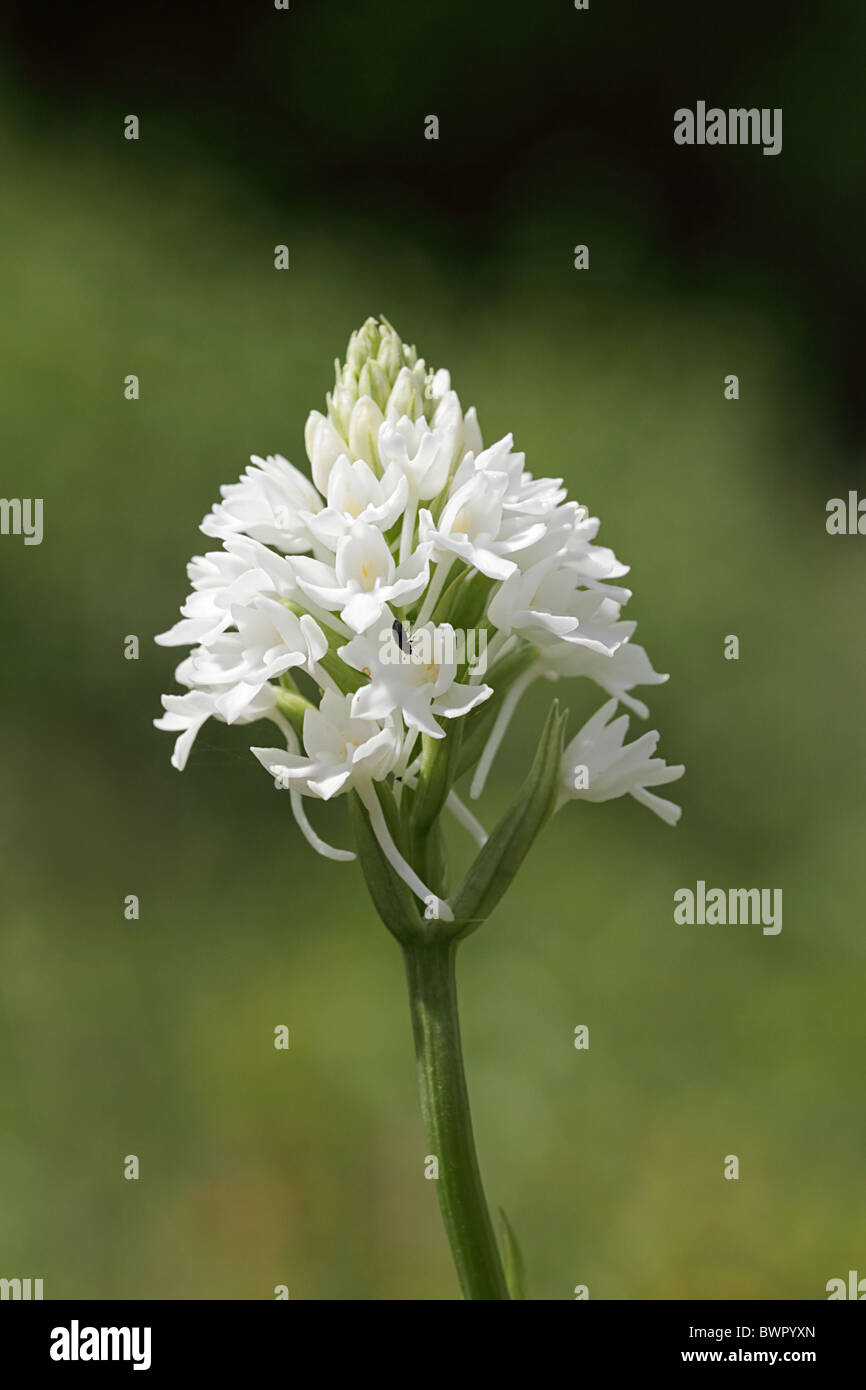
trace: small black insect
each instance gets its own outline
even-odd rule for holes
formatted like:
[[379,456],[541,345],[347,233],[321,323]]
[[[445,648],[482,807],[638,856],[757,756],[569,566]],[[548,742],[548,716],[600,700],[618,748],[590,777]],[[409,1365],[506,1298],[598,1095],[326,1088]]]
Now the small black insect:
[[399,620],[394,620],[392,627],[392,632],[399,648],[405,655],[411,655],[412,649],[411,638],[407,627],[406,629]]

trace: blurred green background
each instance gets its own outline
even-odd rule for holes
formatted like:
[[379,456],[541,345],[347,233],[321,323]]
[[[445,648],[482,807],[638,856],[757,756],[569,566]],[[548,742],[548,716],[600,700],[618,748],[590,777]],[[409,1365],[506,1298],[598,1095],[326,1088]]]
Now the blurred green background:
[[[849,101],[864,55],[864,13],[839,4],[817,29],[810,5],[733,6],[702,24],[687,5],[570,7],[319,5],[294,1],[289,14],[226,4],[181,17],[156,4],[145,17],[99,6],[45,24],[22,3],[7,9],[0,112],[4,497],[44,497],[44,544],[0,538],[2,932],[0,936],[0,1276],[44,1277],[46,1298],[270,1298],[281,1283],[298,1299],[453,1299],[458,1291],[424,1158],[400,952],[369,908],[358,867],[328,864],[308,849],[248,748],[259,732],[207,725],[182,777],[169,766],[171,739],[150,726],[172,681],[173,653],[152,645],[184,599],[186,559],[208,547],[196,524],[252,453],[280,452],[303,465],[303,420],[322,400],[351,329],[380,312],[476,407],[487,440],[511,430],[535,474],[563,475],[631,571],[638,636],[671,683],[648,694],[666,758],[688,765],[675,832],[631,801],[567,808],[551,825],[493,918],[460,952],[464,1041],[480,1158],[491,1203],[505,1207],[524,1248],[531,1297],[568,1300],[579,1283],[595,1298],[824,1298],[826,1281],[865,1264],[863,1056],[864,538],[826,535],[825,503],[862,479],[862,109]],[[784,107],[784,150],[674,148],[672,109],[695,102]],[[672,893],[702,877],[709,885],[783,888],[784,930],[675,926]],[[551,690],[527,699],[481,806],[491,826],[528,766]],[[602,698],[579,685],[561,689],[577,724]],[[347,844],[343,806],[313,812],[324,833]],[[590,272],[572,269],[574,244],[590,245]],[[423,140],[425,114],[441,116],[440,142]],[[139,143],[121,138],[128,112],[141,118]],[[273,246],[286,242],[292,270],[274,271]],[[126,894],[140,895],[141,921],[123,920]],[[740,1156],[740,1181],[723,1180],[724,1155]],[[123,399],[126,373],[140,375],[141,400]],[[272,1048],[278,1023],[291,1028],[291,1051]],[[740,661],[723,659],[725,635],[740,636]],[[575,1025],[590,1026],[590,1051],[573,1049]],[[128,1153],[141,1159],[140,1182],[122,1178]],[[740,401],[722,397],[729,372],[740,376]],[[140,637],[140,661],[123,659],[126,635]]]

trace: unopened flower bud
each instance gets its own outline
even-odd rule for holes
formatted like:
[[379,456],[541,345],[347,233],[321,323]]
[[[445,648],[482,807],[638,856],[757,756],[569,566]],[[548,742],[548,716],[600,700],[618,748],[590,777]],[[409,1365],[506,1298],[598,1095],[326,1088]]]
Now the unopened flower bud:
[[425,374],[423,361],[419,361],[413,368],[403,367],[398,375],[387,404],[387,417],[394,422],[404,416],[414,421],[423,413],[423,394]]
[[387,376],[389,383],[389,388],[394,383],[402,367],[407,365],[405,354],[406,350],[399,337],[393,329],[387,328],[383,332],[379,347],[377,361]]
[[346,364],[358,378],[365,364],[370,358],[375,358],[380,346],[380,329],[374,317],[369,317],[358,331],[353,333],[350,338],[346,356]]
[[326,494],[329,475],[337,457],[346,452],[346,444],[330,420],[315,410],[310,412],[305,427],[305,444],[315,485],[322,494]]
[[379,430],[383,422],[382,409],[366,394],[357,402],[352,411],[349,427],[348,440],[352,459],[362,459],[377,473],[381,472],[376,442]]
[[483,440],[478,421],[475,407],[470,407],[465,413],[463,420],[463,443],[465,450],[470,451],[477,457],[483,450]]
[[383,367],[376,361],[369,360],[364,363],[359,375],[358,386],[359,396],[369,396],[383,411],[387,403],[391,388],[391,384]]
[[342,381],[327,397],[328,415],[338,433],[347,441],[348,432],[351,413],[357,400],[357,390]]

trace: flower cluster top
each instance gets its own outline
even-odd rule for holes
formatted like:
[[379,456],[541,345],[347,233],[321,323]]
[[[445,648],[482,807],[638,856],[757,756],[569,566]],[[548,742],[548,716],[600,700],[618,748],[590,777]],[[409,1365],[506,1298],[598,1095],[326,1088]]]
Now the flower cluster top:
[[[426,756],[459,722],[473,798],[479,795],[521,695],[538,678],[586,677],[610,697],[561,752],[559,799],[602,801],[629,793],[673,825],[680,809],[648,790],[683,774],[654,756],[658,735],[653,731],[626,745],[627,716],[614,717],[618,702],[645,718],[648,708],[630,692],[662,681],[621,612],[631,593],[619,583],[627,571],[609,548],[595,544],[600,522],[568,497],[560,479],[534,478],[509,434],[485,448],[474,409],[464,411],[446,370],[431,371],[386,321],[369,320],[352,337],[324,412],[311,411],[304,434],[312,478],[278,455],[254,458],[239,482],[224,487],[200,529],[220,547],[193,558],[187,569],[192,590],[175,626],[155,640],[193,648],[175,672],[186,693],[165,695],[157,727],[177,734],[172,763],[182,770],[199,729],[210,717],[235,725],[269,718],[281,732],[280,746],[251,750],[289,795],[300,827],[317,850],[335,859],[354,857],[323,843],[308,820],[301,797],[329,799],[350,789],[358,793],[389,861],[418,898],[440,902],[394,843],[375,784],[387,784],[396,796],[417,784]],[[483,844],[484,831],[450,786],[444,803]]]

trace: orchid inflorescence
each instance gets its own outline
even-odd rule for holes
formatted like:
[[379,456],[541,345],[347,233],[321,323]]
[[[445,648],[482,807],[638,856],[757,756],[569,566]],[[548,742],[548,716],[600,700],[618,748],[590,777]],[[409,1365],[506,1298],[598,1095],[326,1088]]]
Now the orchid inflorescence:
[[[649,713],[632,688],[663,682],[620,614],[631,593],[619,583],[627,571],[609,548],[594,544],[600,522],[568,497],[560,479],[533,478],[508,434],[485,449],[474,409],[463,410],[446,370],[431,371],[387,322],[370,319],[351,338],[324,413],[311,411],[304,434],[312,479],[279,455],[254,458],[239,482],[225,487],[200,529],[222,547],[192,559],[187,569],[192,588],[176,625],[155,640],[164,645],[192,645],[175,676],[187,693],[166,695],[157,727],[178,734],[171,763],[183,770],[198,731],[210,717],[235,725],[269,718],[283,735],[279,746],[255,746],[251,751],[288,795],[297,822],[312,847],[331,860],[351,860],[354,853],[328,845],[311,825],[303,801],[348,794],[364,873],[381,917],[400,936],[434,919],[466,932],[488,915],[549,815],[568,799],[603,801],[629,793],[673,825],[680,809],[648,789],[680,778],[684,769],[654,756],[659,734],[651,731],[627,745],[628,716],[614,717],[618,702],[643,718]],[[563,749],[564,718],[554,701],[530,773],[518,799],[489,838],[454,786],[470,773],[470,799],[479,797],[520,699],[534,680],[585,676],[609,698]],[[446,808],[481,847],[474,866],[450,900],[439,816]]]

